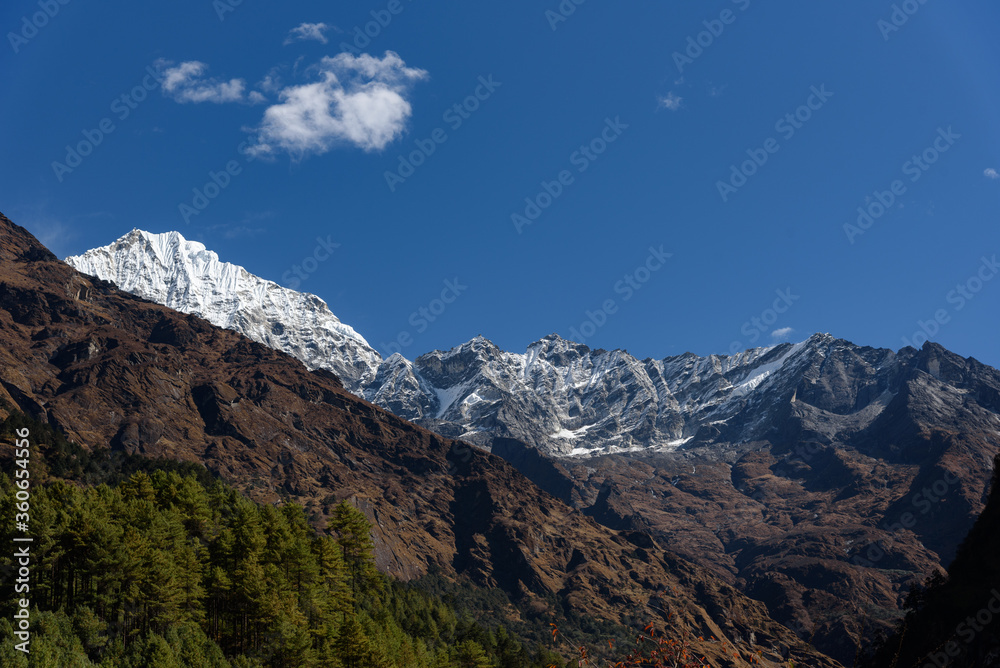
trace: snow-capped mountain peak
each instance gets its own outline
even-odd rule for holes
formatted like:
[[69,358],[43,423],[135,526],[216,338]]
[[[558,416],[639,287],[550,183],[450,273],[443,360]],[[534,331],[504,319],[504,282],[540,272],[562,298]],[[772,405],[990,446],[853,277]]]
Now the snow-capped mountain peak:
[[[528,345],[523,353],[506,352],[482,335],[447,351],[435,350],[410,361],[397,353],[385,360],[351,327],[341,322],[319,297],[290,290],[253,275],[176,232],[155,234],[134,230],[112,244],[66,260],[78,270],[112,282],[127,291],[240,332],[257,341],[297,357],[310,368],[323,368],[338,374],[349,390],[399,415],[450,437],[459,437],[489,448],[496,437],[513,437],[555,456],[589,456],[615,452],[672,450],[690,443],[749,441],[761,437],[773,422],[766,419],[812,388],[806,376],[828,357],[851,345],[820,333],[800,343],[752,349],[733,355],[699,356],[689,353],[660,360],[639,360],[623,350],[602,351],[552,334]],[[870,368],[890,366],[892,351],[864,352],[874,360]]]
[[124,290],[182,312],[199,316],[218,326],[238,331],[259,342],[297,357],[311,369],[326,368],[338,374],[348,388],[356,392],[375,376],[381,357],[360,334],[337,318],[320,297],[291,290],[251,274],[240,266],[220,261],[218,255],[198,242],[186,240],[179,232],[156,234],[134,229],[110,245],[68,258],[66,262],[81,272],[112,282]]

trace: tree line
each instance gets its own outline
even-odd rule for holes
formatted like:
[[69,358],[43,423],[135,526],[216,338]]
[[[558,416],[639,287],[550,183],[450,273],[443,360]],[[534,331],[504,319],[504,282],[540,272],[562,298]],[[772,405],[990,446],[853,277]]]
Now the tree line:
[[[364,514],[346,500],[333,508],[325,528],[315,529],[302,506],[257,504],[195,465],[84,451],[44,424],[14,413],[0,427],[4,440],[2,462],[9,462],[12,431],[25,425],[46,445],[33,453],[31,512],[32,558],[31,587],[32,630],[31,659],[13,649],[14,578],[4,576],[0,610],[0,666],[211,668],[519,668],[564,664],[557,654],[540,647],[529,648],[504,626],[481,623],[443,599],[383,575],[375,568],[371,528]],[[13,545],[15,490],[6,464],[0,474],[0,533],[4,545]]]

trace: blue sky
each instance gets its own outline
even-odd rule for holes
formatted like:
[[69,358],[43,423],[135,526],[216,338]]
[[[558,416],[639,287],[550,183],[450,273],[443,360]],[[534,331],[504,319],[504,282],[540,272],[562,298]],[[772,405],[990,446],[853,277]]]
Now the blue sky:
[[863,344],[897,349],[925,333],[958,353],[1000,366],[997,336],[1000,278],[992,259],[1000,252],[1000,127],[997,120],[1000,7],[988,0],[812,3],[714,0],[700,3],[631,2],[433,3],[414,0],[276,5],[255,0],[183,0],[155,3],[13,0],[0,10],[5,35],[0,68],[8,93],[0,144],[0,209],[64,256],[108,243],[136,227],[159,233],[175,229],[261,276],[317,294],[383,353],[397,345],[408,358],[482,334],[514,352],[551,332],[578,337],[593,347],[626,349],[640,357],[723,352],[826,332]]

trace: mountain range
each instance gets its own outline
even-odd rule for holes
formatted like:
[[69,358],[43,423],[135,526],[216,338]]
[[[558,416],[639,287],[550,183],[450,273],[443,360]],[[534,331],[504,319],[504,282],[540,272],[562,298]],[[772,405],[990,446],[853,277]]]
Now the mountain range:
[[815,357],[832,338],[820,335],[802,344],[753,349],[736,355],[700,357],[690,354],[659,360],[639,360],[622,351],[593,350],[553,334],[531,344],[523,354],[502,351],[482,336],[448,351],[432,351],[411,362],[397,353],[384,360],[354,329],[340,321],[319,297],[290,290],[219,259],[217,254],[175,232],[156,234],[135,230],[111,244],[65,260],[77,270],[109,281],[128,292],[238,332],[258,342],[294,356],[311,369],[323,368],[338,374],[348,390],[432,430],[489,448],[494,437],[517,438],[548,455],[580,457],[620,452],[669,451],[710,432],[745,441],[757,438],[760,425],[740,419],[777,385]]
[[693,650],[724,666],[796,664],[831,668],[839,665],[770,617],[764,605],[746,597],[709,570],[680,558],[648,533],[610,529],[534,485],[502,458],[422,429],[346,391],[337,376],[324,369],[309,370],[296,359],[201,319],[133,296],[100,279],[83,275],[59,260],[22,228],[0,215],[0,331],[6,344],[0,351],[0,418],[15,409],[47,424],[87,448],[110,448],[148,457],[196,461],[261,502],[297,501],[320,527],[339,500],[348,499],[372,521],[376,558],[382,571],[409,581],[435,570],[481,587],[505,592],[515,607],[495,609],[495,615],[546,625],[572,619],[578,624],[665,625],[669,634],[686,629]]
[[765,603],[772,616],[847,666],[877,633],[888,630],[900,617],[909,587],[948,565],[984,505],[1000,437],[1000,372],[931,343],[897,351],[859,346],[823,333],[798,343],[704,357],[688,354],[657,360],[639,360],[623,351],[594,350],[551,334],[520,353],[504,352],[481,336],[448,351],[432,351],[411,361],[397,354],[384,360],[357,332],[337,319],[320,298],[291,291],[218,259],[216,254],[174,232],[158,236],[136,230],[110,245],[66,260],[71,266],[148,300],[206,319],[299,359],[308,369],[333,372],[350,392],[445,438],[459,439],[504,458],[540,487],[610,529],[653,536],[681,556],[709,568],[726,583]]

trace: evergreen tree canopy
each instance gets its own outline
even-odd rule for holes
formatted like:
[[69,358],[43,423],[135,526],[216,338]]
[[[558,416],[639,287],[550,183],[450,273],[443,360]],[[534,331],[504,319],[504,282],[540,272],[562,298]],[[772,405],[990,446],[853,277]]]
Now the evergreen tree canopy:
[[[346,501],[333,508],[326,534],[312,528],[301,505],[258,505],[195,466],[86,452],[47,426],[16,414],[0,425],[4,456],[10,457],[9,437],[15,428],[26,426],[46,441],[32,459],[32,639],[30,659],[13,648],[14,595],[0,598],[0,666],[15,668],[324,668],[476,668],[541,666],[542,653],[531,659],[520,643],[501,627],[494,634],[437,597],[385,577],[376,569],[370,525],[362,512]],[[12,545],[17,487],[0,471],[0,540]]]

